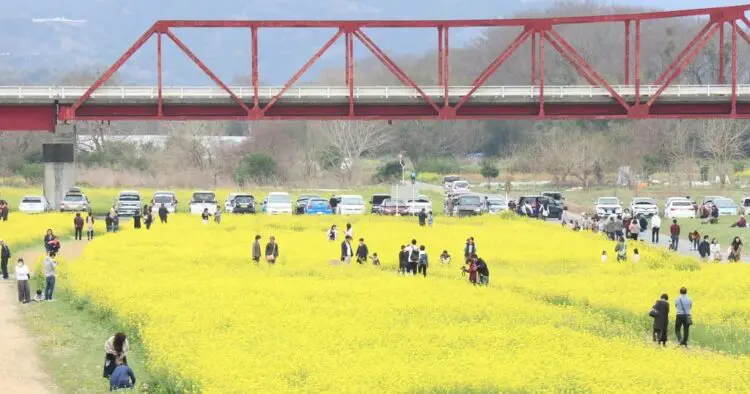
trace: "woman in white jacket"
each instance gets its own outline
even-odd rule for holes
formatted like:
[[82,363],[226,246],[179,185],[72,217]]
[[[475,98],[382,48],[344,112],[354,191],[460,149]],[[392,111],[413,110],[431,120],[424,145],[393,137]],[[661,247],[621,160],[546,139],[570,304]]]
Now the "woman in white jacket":
[[710,248],[710,252],[712,257],[715,262],[719,262],[722,260],[721,247],[719,243],[716,239],[717,238],[713,238],[711,242]]
[[652,243],[658,243],[659,241],[659,235],[661,224],[661,219],[657,212],[651,219],[652,241]]

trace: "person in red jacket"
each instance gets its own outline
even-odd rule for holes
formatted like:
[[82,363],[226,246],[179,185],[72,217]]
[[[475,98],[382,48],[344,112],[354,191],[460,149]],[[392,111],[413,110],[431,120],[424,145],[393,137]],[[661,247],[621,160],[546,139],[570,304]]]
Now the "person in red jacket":
[[73,222],[74,224],[75,236],[75,240],[82,240],[82,232],[84,225],[84,220],[81,215],[80,213],[76,213],[76,215]]
[[679,242],[680,231],[680,227],[677,223],[677,219],[673,219],[673,223],[670,227],[671,242],[670,249],[676,251],[677,251],[678,246]]

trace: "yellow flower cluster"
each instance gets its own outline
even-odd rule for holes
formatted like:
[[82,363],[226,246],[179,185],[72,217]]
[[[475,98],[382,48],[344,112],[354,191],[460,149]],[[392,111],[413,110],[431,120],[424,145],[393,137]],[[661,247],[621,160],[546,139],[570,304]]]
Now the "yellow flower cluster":
[[[7,222],[0,222],[0,239],[2,239],[12,248],[16,250],[20,247],[32,246],[37,242],[39,248],[43,248],[43,240],[47,229],[52,229],[54,233],[62,238],[73,233],[73,222],[74,214],[68,213],[60,213],[29,215],[17,212],[11,211]],[[98,229],[100,224],[96,224]]]
[[[407,218],[378,218],[225,216],[222,224],[202,225],[198,217],[174,215],[166,225],[104,237],[90,244],[80,259],[65,265],[66,279],[78,295],[90,298],[95,305],[106,308],[138,329],[149,354],[150,368],[196,385],[205,393],[273,392],[444,392],[516,391],[533,392],[749,392],[750,357],[718,351],[716,343],[697,333],[693,349],[659,348],[650,341],[648,310],[662,291],[675,298],[678,287],[687,285],[694,300],[695,331],[718,332],[735,339],[747,334],[750,311],[750,266],[708,266],[642,246],[640,263],[600,263],[602,249],[613,255],[613,244],[594,235],[571,232],[558,226],[527,221],[484,218],[467,220],[439,219],[432,228],[422,228]],[[339,265],[340,242],[327,242],[327,231],[333,223],[341,228],[351,219],[355,240],[363,236],[371,253],[378,253],[383,265]],[[414,239],[425,245],[431,259],[427,278],[401,276],[396,273],[398,248]],[[471,286],[461,272],[464,240],[473,235],[480,255],[490,264],[491,282],[488,288]],[[274,266],[251,262],[251,244],[256,234],[263,235],[262,247],[272,234],[279,241],[280,261]],[[451,265],[441,265],[439,255],[445,249],[454,257]]]

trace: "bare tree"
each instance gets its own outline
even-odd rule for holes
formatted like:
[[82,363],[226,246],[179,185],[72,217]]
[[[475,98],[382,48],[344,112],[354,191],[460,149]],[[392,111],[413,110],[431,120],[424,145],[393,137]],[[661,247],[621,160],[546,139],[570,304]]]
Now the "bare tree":
[[744,147],[747,141],[748,123],[730,120],[717,119],[705,120],[700,135],[701,146],[707,156],[715,162],[721,182],[723,188],[730,170],[730,165],[733,160],[740,158],[744,155]]
[[694,122],[679,120],[666,120],[654,124],[653,127],[659,127],[662,131],[662,139],[660,148],[660,152],[664,159],[664,163],[670,175],[670,178],[676,179],[678,182],[683,179],[687,181],[688,187],[691,187],[694,180],[694,172],[699,152],[699,136]]
[[316,124],[321,131],[323,136],[330,145],[339,151],[341,158],[341,165],[340,169],[346,180],[351,180],[352,174],[354,169],[363,155],[368,152],[374,152],[391,142],[393,137],[393,133],[390,128],[380,122],[366,121],[332,121],[330,122],[322,122]]

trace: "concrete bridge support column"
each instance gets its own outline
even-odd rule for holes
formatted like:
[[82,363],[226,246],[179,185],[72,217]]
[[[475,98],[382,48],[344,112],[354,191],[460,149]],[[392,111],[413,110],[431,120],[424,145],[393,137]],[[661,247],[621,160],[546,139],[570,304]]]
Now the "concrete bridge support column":
[[75,185],[76,178],[75,169],[75,126],[71,125],[56,125],[56,137],[53,143],[43,143],[44,179],[43,189],[45,197],[50,203],[53,209],[58,211],[64,196],[67,191]]

